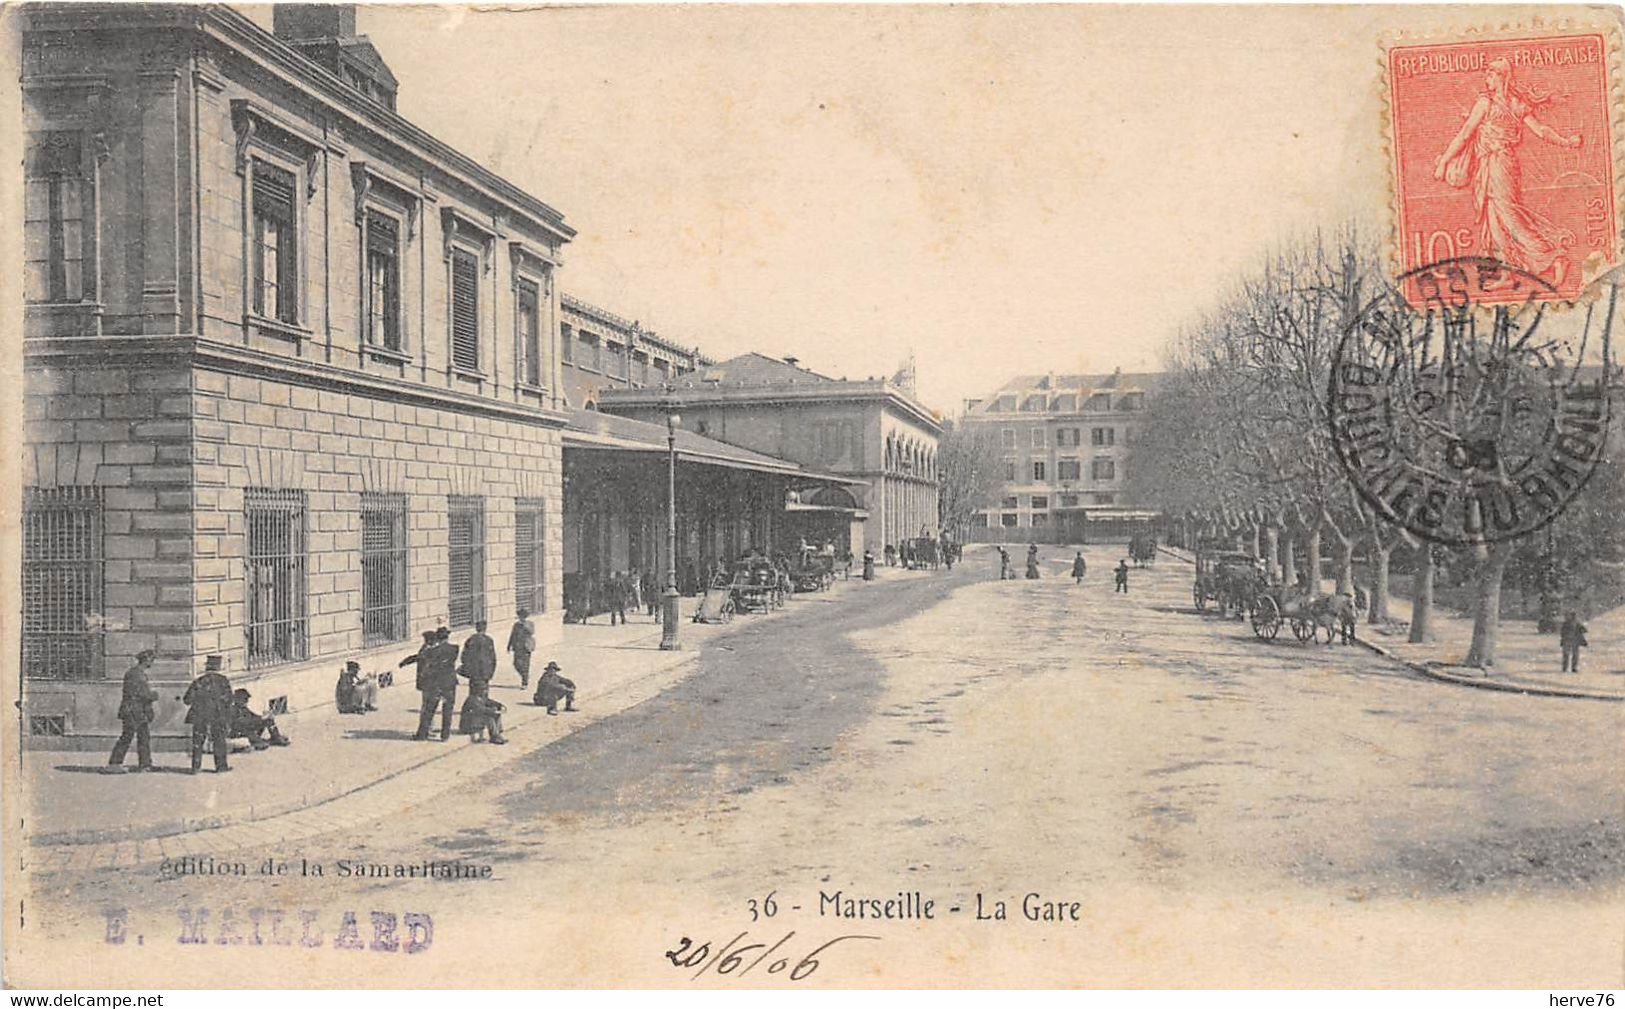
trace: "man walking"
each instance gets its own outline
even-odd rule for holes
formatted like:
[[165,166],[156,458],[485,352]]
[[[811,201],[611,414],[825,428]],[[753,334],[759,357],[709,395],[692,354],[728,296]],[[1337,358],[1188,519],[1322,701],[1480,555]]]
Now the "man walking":
[[494,641],[486,633],[487,621],[482,618],[476,621],[475,632],[463,644],[461,653],[462,661],[461,673],[469,679],[470,696],[486,697],[489,693],[489,685],[494,676],[497,662],[494,647]]
[[520,678],[522,687],[528,687],[530,660],[534,650],[535,640],[534,629],[530,622],[528,609],[520,607],[517,612],[517,618],[511,630],[506,649],[513,655],[514,667]]
[[437,708],[442,708],[440,741],[447,741],[450,737],[455,708],[457,680],[456,667],[458,648],[449,642],[449,630],[443,626],[435,631],[435,642],[420,659],[417,686],[422,696],[419,723],[414,739],[420,741],[428,740],[430,729]]
[[1580,649],[1589,644],[1586,635],[1587,628],[1578,618],[1574,611],[1568,611],[1560,628],[1560,644],[1562,652],[1562,672],[1579,672]]
[[614,571],[609,580],[607,586],[611,626],[626,623],[626,610],[628,591],[627,580],[620,571]]
[[228,772],[228,736],[233,705],[233,693],[228,679],[222,674],[224,656],[213,654],[206,657],[205,671],[189,685],[181,700],[190,708],[184,721],[192,726],[190,753],[190,772],[196,775],[201,769],[203,751],[206,744],[212,749],[215,773]]
[[148,673],[155,657],[153,650],[142,650],[136,657],[136,663],[124,675],[122,701],[117,713],[123,727],[109,758],[109,766],[122,767],[130,745],[133,740],[137,748],[139,771],[156,771],[152,762],[150,742],[150,725],[154,718],[153,705],[158,695],[149,684]]
[[1115,586],[1114,593],[1119,592],[1126,594],[1128,593],[1128,582],[1129,566],[1126,558],[1121,560],[1115,571]]
[[1002,545],[997,548],[1000,564],[1000,580],[1008,580],[1012,578],[1011,564],[1008,552]]

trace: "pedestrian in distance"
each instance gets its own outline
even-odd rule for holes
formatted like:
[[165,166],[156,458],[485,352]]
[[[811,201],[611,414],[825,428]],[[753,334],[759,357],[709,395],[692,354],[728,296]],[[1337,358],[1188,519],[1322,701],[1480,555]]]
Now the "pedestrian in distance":
[[1129,564],[1126,558],[1121,560],[1115,571],[1115,586],[1114,593],[1119,592],[1127,594],[1129,590],[1128,585]]
[[862,579],[867,582],[872,582],[875,577],[875,559],[872,550],[866,549],[863,554],[862,567]]
[[625,624],[628,592],[627,578],[619,571],[614,571],[607,583],[608,603],[610,611],[610,625]]
[[348,659],[343,670],[340,674],[335,687],[335,702],[340,714],[363,714],[377,710],[376,702],[379,688],[376,678],[371,674],[361,675],[360,662]]
[[1040,578],[1038,558],[1038,549],[1035,544],[1030,544],[1027,553],[1025,577],[1030,580],[1036,580]]
[[546,708],[549,715],[557,715],[557,705],[560,700],[565,701],[565,711],[575,711],[573,703],[576,685],[573,681],[560,675],[560,666],[555,662],[549,661],[538,681],[538,686],[533,698],[535,704]]
[[435,642],[423,655],[418,663],[417,686],[422,698],[417,729],[413,739],[420,741],[428,740],[431,726],[437,709],[442,709],[440,741],[447,741],[451,734],[451,727],[455,712],[458,647],[449,642],[449,629],[440,626],[435,632]]
[[189,708],[184,722],[191,725],[190,774],[200,772],[205,745],[212,749],[215,773],[224,773],[230,770],[228,758],[228,736],[234,701],[229,681],[222,673],[224,657],[215,653],[206,657],[204,671],[189,686],[181,699]]
[[154,704],[158,696],[147,678],[156,654],[151,650],[142,650],[136,657],[136,663],[124,674],[122,698],[118,713],[122,729],[109,758],[109,765],[121,768],[132,741],[136,744],[139,771],[154,771],[150,742],[150,725],[154,718]]
[[1000,572],[999,576],[1000,580],[1010,580],[1013,576],[1010,558],[1007,550],[1002,545],[997,548],[1000,564]]
[[883,553],[885,565],[889,567],[895,566],[897,557],[897,551],[893,544],[888,543],[884,545]]
[[469,680],[470,696],[488,696],[490,682],[494,677],[497,663],[493,641],[486,632],[487,621],[482,618],[475,623],[475,633],[464,642],[461,651],[461,674]]
[[530,662],[535,644],[535,635],[533,627],[529,620],[529,610],[521,606],[517,611],[517,618],[511,630],[507,643],[507,651],[512,654],[514,667],[520,678],[522,688],[528,687]]
[[1560,644],[1562,652],[1562,672],[1580,672],[1580,649],[1589,644],[1586,635],[1587,628],[1574,611],[1568,611],[1560,628]]
[[1081,584],[1085,576],[1087,567],[1086,562],[1080,550],[1076,552],[1072,565],[1072,575],[1075,580],[1075,584]]
[[628,571],[626,582],[627,590],[627,608],[634,612],[641,612],[644,607],[643,578],[639,569],[633,568]]
[[653,568],[642,571],[641,576],[641,589],[643,600],[648,616],[657,624],[660,620],[660,590],[657,586]]

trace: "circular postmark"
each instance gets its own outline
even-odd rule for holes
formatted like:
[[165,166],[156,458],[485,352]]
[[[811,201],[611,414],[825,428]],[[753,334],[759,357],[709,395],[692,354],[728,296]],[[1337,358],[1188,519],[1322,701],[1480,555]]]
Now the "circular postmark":
[[1617,290],[1584,311],[1553,312],[1543,303],[1553,289],[1545,280],[1490,259],[1468,257],[1445,260],[1409,272],[1361,308],[1342,334],[1332,362],[1327,399],[1332,438],[1338,458],[1359,495],[1385,519],[1430,542],[1452,546],[1496,543],[1526,537],[1554,521],[1575,499],[1603,457],[1611,417],[1610,340]]

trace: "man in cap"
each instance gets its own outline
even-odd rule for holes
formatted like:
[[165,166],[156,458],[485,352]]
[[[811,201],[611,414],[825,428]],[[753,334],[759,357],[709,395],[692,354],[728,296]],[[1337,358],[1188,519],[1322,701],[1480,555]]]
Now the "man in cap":
[[192,726],[190,754],[191,773],[197,773],[201,768],[203,751],[206,744],[212,748],[215,773],[229,772],[227,741],[233,705],[232,688],[223,673],[223,656],[214,654],[206,657],[205,671],[190,684],[181,699],[190,708],[184,721]]
[[464,642],[461,652],[461,674],[469,679],[470,696],[488,696],[490,683],[494,676],[497,662],[492,638],[486,633],[487,621],[481,617],[475,624],[475,633]]
[[422,698],[419,723],[414,740],[427,740],[436,709],[442,708],[440,741],[446,741],[450,738],[455,706],[458,647],[449,642],[449,629],[443,626],[434,631],[435,643],[422,654],[419,662],[418,685]]
[[153,650],[142,650],[136,657],[136,663],[124,675],[122,701],[117,713],[123,727],[109,758],[109,765],[121,768],[132,740],[136,743],[139,770],[153,771],[150,743],[150,725],[154,718],[153,705],[158,695],[150,685],[147,676],[155,657]]
[[377,710],[376,703],[379,688],[377,681],[371,674],[361,675],[359,661],[348,659],[340,675],[335,690],[335,699],[339,712],[345,714],[362,714]]
[[535,643],[534,630],[528,618],[530,613],[527,608],[520,607],[517,612],[517,618],[511,630],[507,645],[507,651],[512,653],[515,670],[519,674],[522,687],[528,687],[530,661]]
[[234,691],[229,737],[247,739],[255,750],[262,750],[270,746],[291,746],[291,741],[279,731],[272,717],[259,715],[248,706],[252,695],[247,689],[239,688]]
[[562,677],[559,673],[561,667],[555,662],[550,661],[538,681],[538,687],[533,698],[534,704],[546,707],[548,715],[557,715],[557,704],[560,699],[565,700],[565,711],[574,711],[573,700],[576,686],[572,680]]
[[422,681],[422,661],[436,643],[436,630],[427,630],[422,632],[423,640],[417,652],[407,656],[399,662],[397,668],[403,668],[409,665],[418,665],[418,680]]

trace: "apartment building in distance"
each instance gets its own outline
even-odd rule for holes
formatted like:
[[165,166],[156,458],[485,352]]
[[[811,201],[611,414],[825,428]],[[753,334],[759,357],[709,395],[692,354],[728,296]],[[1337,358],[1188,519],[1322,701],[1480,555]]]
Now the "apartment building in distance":
[[567,293],[562,293],[559,342],[563,379],[563,392],[571,408],[596,409],[601,389],[659,389],[714,363],[697,349],[681,345],[611,311],[584,301]]
[[966,402],[962,423],[997,443],[1005,474],[996,505],[975,515],[969,535],[973,541],[1089,542],[1122,537],[1153,519],[1153,513],[1129,507],[1122,495],[1141,412],[1157,384],[1156,373],[1125,373],[1119,370],[1106,374],[1069,374],[1017,375],[986,396]]

